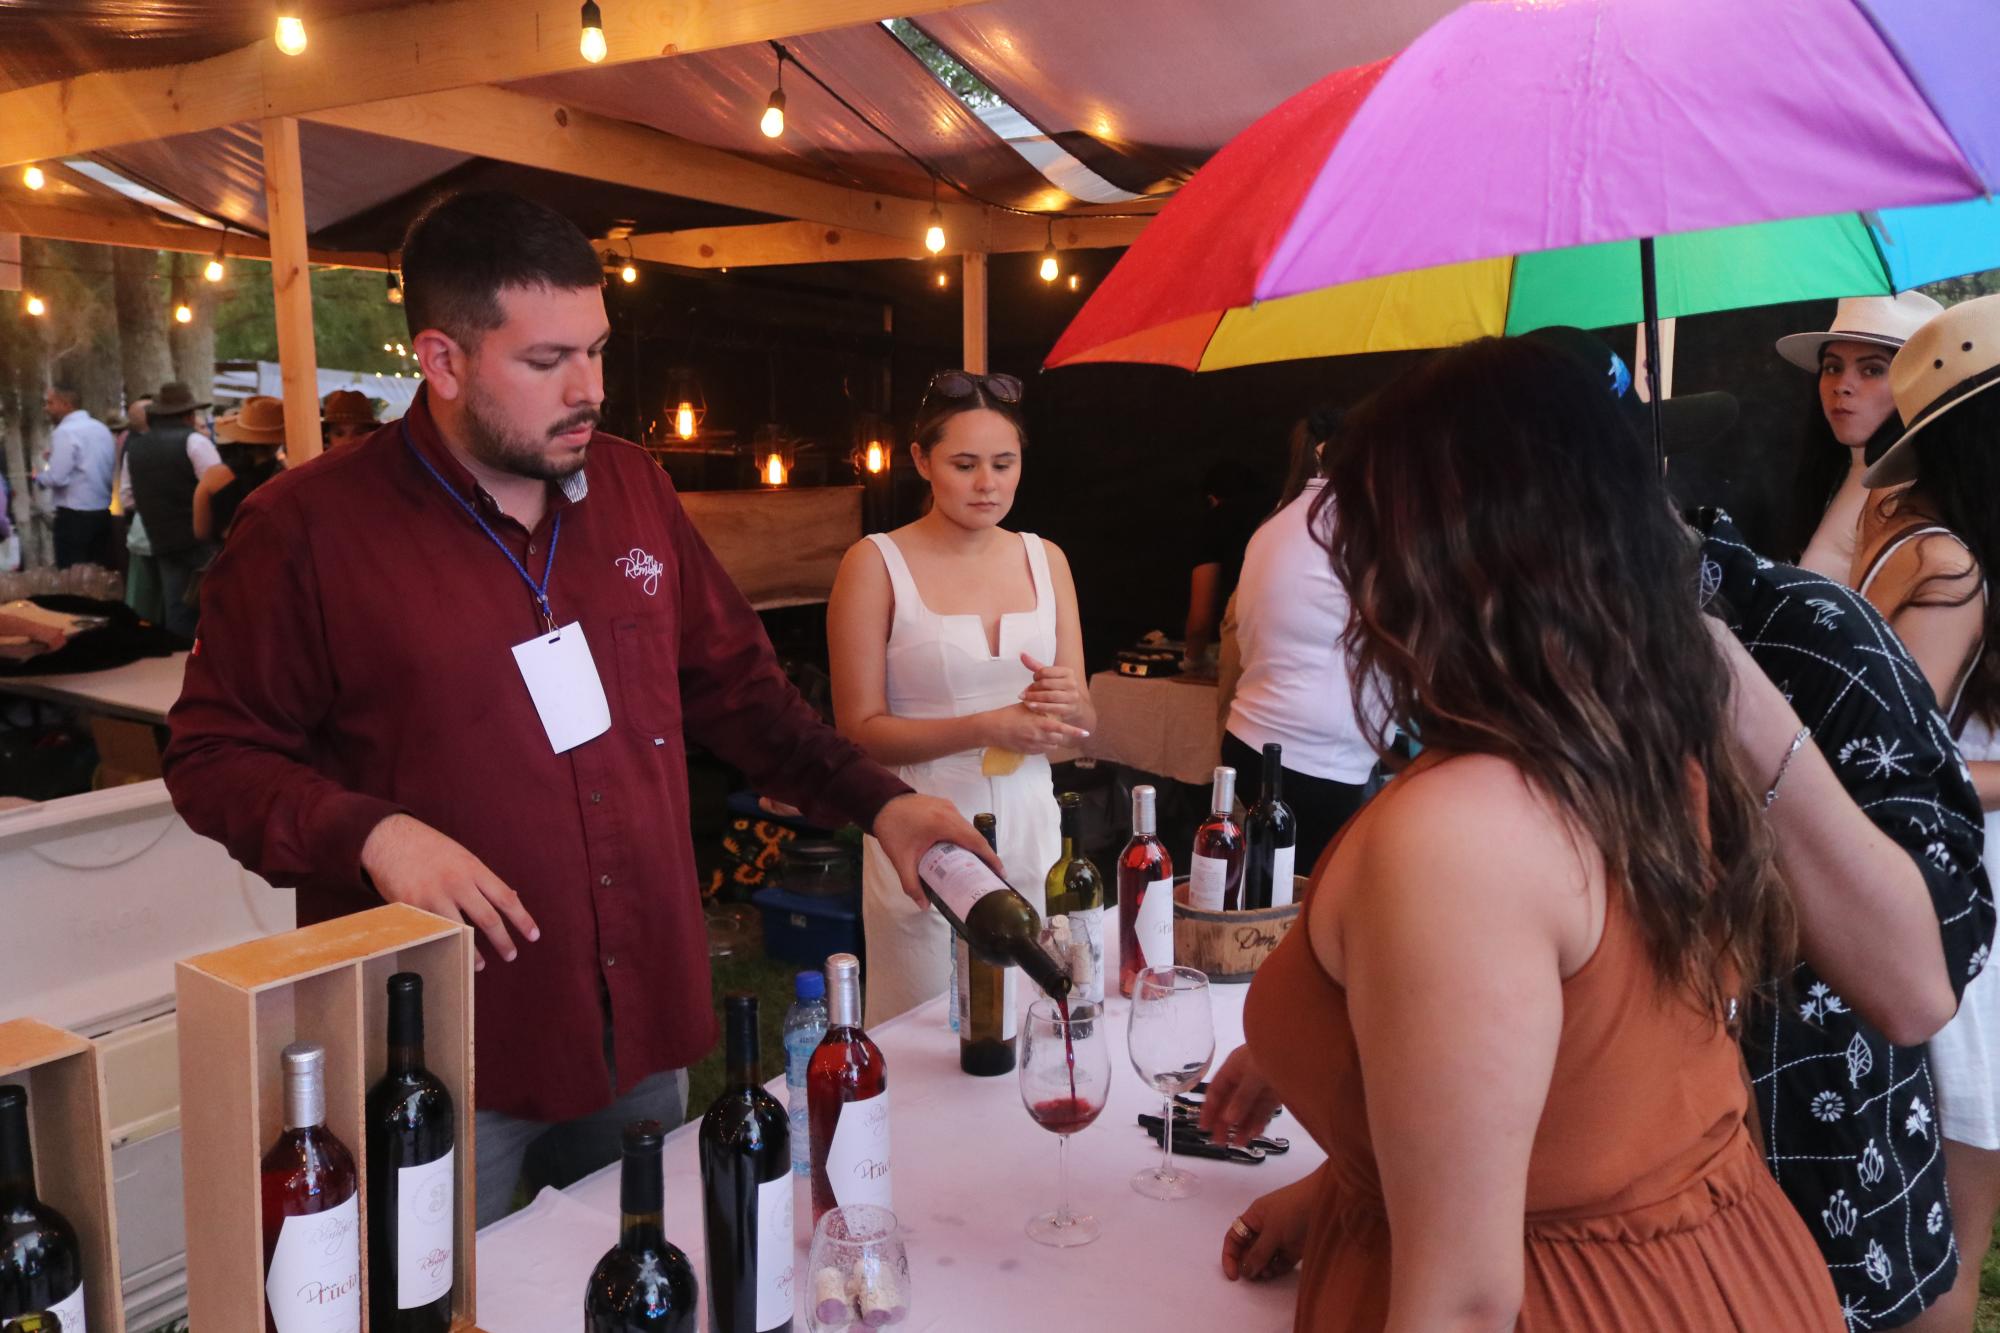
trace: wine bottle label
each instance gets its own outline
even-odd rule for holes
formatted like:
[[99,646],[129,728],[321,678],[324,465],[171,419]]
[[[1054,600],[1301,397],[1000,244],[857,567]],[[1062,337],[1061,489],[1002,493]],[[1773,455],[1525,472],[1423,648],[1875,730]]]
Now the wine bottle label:
[[756,1327],[761,1332],[782,1326],[794,1316],[795,1253],[793,1232],[795,1190],[789,1173],[758,1185],[756,1255],[757,1270]]
[[57,1317],[62,1333],[87,1333],[85,1287],[82,1282],[69,1295],[49,1308],[48,1313]]
[[954,844],[939,843],[933,845],[920,859],[919,874],[931,891],[961,923],[966,920],[975,904],[988,893],[1007,890],[1008,886],[978,857],[971,852]]
[[454,1150],[447,1150],[439,1159],[423,1165],[399,1168],[397,1185],[398,1231],[398,1309],[409,1309],[431,1304],[452,1290],[455,1180],[453,1170]]
[[1195,855],[1191,858],[1189,905],[1198,910],[1221,911],[1224,907],[1228,867],[1224,859]]
[[1104,912],[1100,907],[1070,914],[1072,923],[1069,974],[1080,1002],[1100,1005],[1104,999]]
[[890,1149],[889,1098],[886,1091],[872,1098],[842,1104],[826,1162],[826,1173],[838,1206],[873,1204],[892,1208]]
[[1271,905],[1275,907],[1289,905],[1294,899],[1294,884],[1295,846],[1281,846],[1273,849],[1273,875]]
[[358,1333],[361,1325],[359,1220],[357,1193],[334,1208],[311,1215],[284,1218],[267,1277],[266,1294],[276,1333]]
[[1135,923],[1135,929],[1145,968],[1174,966],[1173,901],[1173,884],[1170,877],[1162,877],[1145,887]]

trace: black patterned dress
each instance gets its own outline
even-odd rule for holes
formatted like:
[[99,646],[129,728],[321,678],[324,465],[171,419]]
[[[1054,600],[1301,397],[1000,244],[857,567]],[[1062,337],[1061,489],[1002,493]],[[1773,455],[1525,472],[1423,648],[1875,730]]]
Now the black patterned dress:
[[[1809,965],[1801,963],[1783,987],[1770,987],[1746,1019],[1743,1046],[1762,1123],[1767,1163],[1827,1257],[1849,1330],[1884,1330],[1906,1324],[1952,1285],[1959,1265],[1946,1192],[1935,1092],[1924,1047],[1898,1047],[1857,1017]],[[1702,592],[1798,712],[1850,796],[1918,864],[1932,897],[1952,986],[1958,993],[1983,964],[1993,936],[1996,912],[1982,861],[1985,825],[1976,793],[1926,680],[1885,622],[1859,594],[1820,576],[1762,558],[1746,547],[1726,513],[1705,510],[1695,521],[1703,535]]]

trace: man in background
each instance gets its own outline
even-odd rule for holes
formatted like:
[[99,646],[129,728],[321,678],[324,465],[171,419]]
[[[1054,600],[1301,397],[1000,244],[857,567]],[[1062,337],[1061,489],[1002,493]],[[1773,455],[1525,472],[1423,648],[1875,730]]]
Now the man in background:
[[71,385],[57,384],[45,396],[45,409],[53,429],[49,461],[35,480],[49,491],[55,504],[54,541],[57,568],[81,564],[111,565],[111,493],[116,447],[111,431],[83,409],[79,391]]

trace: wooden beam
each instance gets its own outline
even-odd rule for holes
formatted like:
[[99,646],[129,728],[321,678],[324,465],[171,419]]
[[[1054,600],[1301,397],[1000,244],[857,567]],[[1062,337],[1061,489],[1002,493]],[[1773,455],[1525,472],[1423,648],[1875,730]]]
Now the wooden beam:
[[[201,131],[246,120],[286,116],[407,95],[589,69],[579,50],[579,7],[576,0],[435,0],[310,22],[308,49],[297,57],[284,56],[271,40],[180,66],[95,73],[0,93],[0,165],[58,158],[127,143]],[[977,0],[656,0],[644,3],[605,4],[607,66],[757,42],[959,7]]]
[[[165,221],[136,205],[126,208],[69,196],[58,203],[23,202],[0,196],[0,230],[49,239],[197,254],[214,254],[222,240],[222,232]],[[311,250],[309,261],[322,266],[384,271],[391,257],[377,253]],[[252,234],[233,231],[228,234],[227,251],[229,258],[269,259],[269,244]]]
[[[930,201],[860,191],[812,179],[624,121],[594,115],[541,98],[500,88],[479,87],[410,97],[313,114],[307,119],[505,161],[702,201],[889,236],[919,239],[929,224]],[[982,232],[981,208],[950,204],[945,208],[947,229],[971,235]]]
[[[920,241],[802,221],[633,235],[630,239],[633,256],[643,260],[694,268],[714,268],[886,260],[924,261],[933,258]],[[1148,218],[1059,219],[1056,226],[1057,242],[1064,250],[1126,246],[1138,237]],[[996,220],[986,233],[994,242],[994,251],[1020,252],[1039,251],[1046,243],[1047,230],[1043,221],[1010,217]],[[963,243],[949,243],[943,253],[948,257],[970,252],[975,248]]]
[[988,369],[988,285],[987,257],[984,253],[968,253],[962,256],[962,300],[963,332],[962,369],[978,374],[985,374]]
[[297,120],[280,117],[262,122],[266,209],[271,242],[271,266],[284,407],[287,457],[293,465],[310,460],[322,452],[316,349],[306,235],[302,169]]

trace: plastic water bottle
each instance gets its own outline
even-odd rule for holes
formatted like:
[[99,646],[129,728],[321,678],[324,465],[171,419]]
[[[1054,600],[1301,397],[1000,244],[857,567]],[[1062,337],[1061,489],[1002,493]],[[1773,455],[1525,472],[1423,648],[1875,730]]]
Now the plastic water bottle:
[[810,1171],[810,1152],[807,1092],[807,1069],[812,1055],[825,1033],[828,1023],[824,975],[816,969],[798,972],[795,981],[795,1000],[786,1013],[783,1028],[792,1171],[796,1177],[806,1177]]

